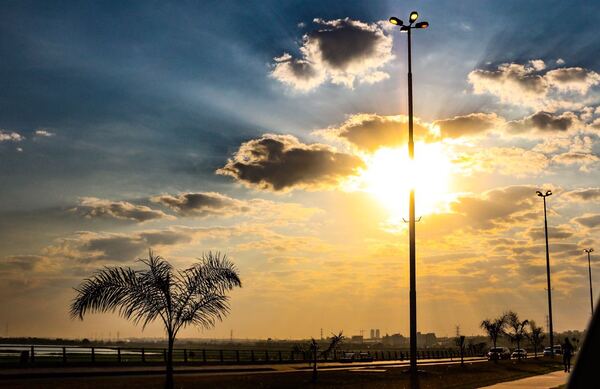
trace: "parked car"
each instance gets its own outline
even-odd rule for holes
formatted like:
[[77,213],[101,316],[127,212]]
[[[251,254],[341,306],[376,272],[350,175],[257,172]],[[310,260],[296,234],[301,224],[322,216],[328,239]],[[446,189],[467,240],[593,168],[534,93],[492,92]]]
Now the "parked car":
[[562,354],[562,346],[560,345],[554,345],[554,353],[557,354]]
[[363,362],[371,362],[374,360],[370,353],[366,352],[362,352],[355,354],[355,360]]
[[487,355],[488,360],[510,359],[511,354],[509,349],[505,347],[494,347],[496,348],[491,348]]
[[346,352],[340,357],[339,361],[342,362],[371,362],[374,360],[372,355],[369,354],[371,353],[365,352]]
[[522,349],[515,349],[513,353],[511,354],[511,358],[516,359],[523,358],[527,358],[527,354],[526,350]]
[[340,362],[352,362],[354,361],[355,353],[353,352],[346,352],[342,354],[342,355],[339,359]]
[[[562,355],[562,349],[561,345],[555,345],[554,348],[554,354],[557,355]],[[550,347],[545,347],[543,353],[544,356],[550,356],[552,351]]]

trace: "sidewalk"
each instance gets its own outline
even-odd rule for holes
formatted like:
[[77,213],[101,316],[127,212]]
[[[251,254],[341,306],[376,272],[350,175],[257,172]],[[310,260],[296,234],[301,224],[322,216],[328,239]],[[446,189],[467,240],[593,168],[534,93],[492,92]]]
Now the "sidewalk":
[[563,371],[557,371],[552,373],[530,377],[513,381],[504,382],[479,389],[509,389],[513,388],[544,389],[554,388],[567,382],[568,378],[568,374]]

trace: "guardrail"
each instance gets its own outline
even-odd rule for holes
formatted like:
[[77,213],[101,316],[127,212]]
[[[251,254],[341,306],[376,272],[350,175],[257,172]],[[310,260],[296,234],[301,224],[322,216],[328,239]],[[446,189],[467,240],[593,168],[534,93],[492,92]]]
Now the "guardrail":
[[[7,365],[19,365],[23,366],[47,364],[60,365],[87,364],[164,364],[167,357],[167,348],[141,347],[72,346],[33,345],[29,346],[17,345],[0,345],[0,366]],[[266,363],[299,363],[311,361],[312,356],[309,351],[273,350],[263,350],[255,349],[245,350],[223,349],[185,348],[175,348],[173,352],[173,359],[175,364],[243,364]],[[406,350],[337,350],[327,355],[319,355],[319,361],[338,361],[347,353],[353,353],[377,361],[409,359],[410,355]],[[460,351],[451,349],[420,350],[416,358],[420,359],[460,358]],[[472,352],[465,350],[465,357],[477,356]]]

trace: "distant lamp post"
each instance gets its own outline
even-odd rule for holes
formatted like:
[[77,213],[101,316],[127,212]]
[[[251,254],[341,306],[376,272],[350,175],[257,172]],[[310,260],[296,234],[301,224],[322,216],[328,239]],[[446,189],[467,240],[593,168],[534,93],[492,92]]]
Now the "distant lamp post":
[[546,205],[546,197],[551,196],[552,192],[549,190],[544,193],[540,191],[535,191],[538,196],[543,198],[544,210],[544,224],[545,234],[546,256],[547,283],[548,301],[549,325],[549,339],[551,351],[551,356],[554,356],[553,328],[552,309],[552,299],[551,288],[550,267],[549,252],[548,235],[547,216]]
[[[415,189],[413,186],[410,191],[409,210],[409,254],[410,290],[409,294],[410,304],[410,368],[411,374],[417,374],[417,321],[416,298],[416,243],[415,226],[416,222],[415,215]],[[410,15],[408,24],[404,24],[403,21],[395,17],[391,17],[388,21],[392,24],[400,27],[400,31],[406,31],[408,38],[408,102],[409,124],[408,150],[410,160],[414,160],[413,120],[412,70],[411,37],[411,33],[412,29],[423,29],[429,26],[429,22],[423,22],[415,23],[419,16],[417,12],[413,11]]]
[[593,317],[594,311],[594,307],[593,294],[592,285],[591,264],[591,260],[590,255],[592,254],[590,253],[594,251],[593,247],[588,249],[583,249],[585,250],[583,251],[587,253],[588,263],[589,275],[590,293],[591,313]]

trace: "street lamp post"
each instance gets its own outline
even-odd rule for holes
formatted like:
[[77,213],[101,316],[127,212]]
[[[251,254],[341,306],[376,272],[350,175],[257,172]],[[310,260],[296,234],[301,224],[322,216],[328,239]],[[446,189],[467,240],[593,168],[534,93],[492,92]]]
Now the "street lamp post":
[[[416,225],[415,210],[415,189],[413,185],[410,192],[409,207],[409,267],[410,289],[409,293],[410,309],[410,370],[412,374],[417,374],[417,321],[416,298],[416,240],[415,229]],[[408,40],[408,104],[409,124],[408,151],[410,160],[414,160],[413,120],[412,72],[411,34],[411,30],[416,28],[420,29],[429,27],[429,22],[423,22],[415,23],[418,18],[418,13],[414,10],[409,17],[409,22],[406,26],[400,19],[393,17],[389,18],[390,23],[399,27],[401,31],[407,32]]]
[[549,337],[551,352],[551,356],[554,357],[553,327],[552,312],[552,304],[550,269],[548,234],[547,218],[546,209],[546,197],[552,195],[552,192],[549,190],[544,193],[540,191],[535,191],[538,196],[543,198],[544,210],[544,224],[545,234],[546,256],[547,283],[548,301],[549,325]]
[[590,253],[594,251],[593,247],[588,249],[584,249],[584,253],[585,251],[587,253],[588,263],[589,275],[590,293],[591,313],[593,317],[594,311],[594,305],[593,296],[592,283],[591,266],[591,262]]

